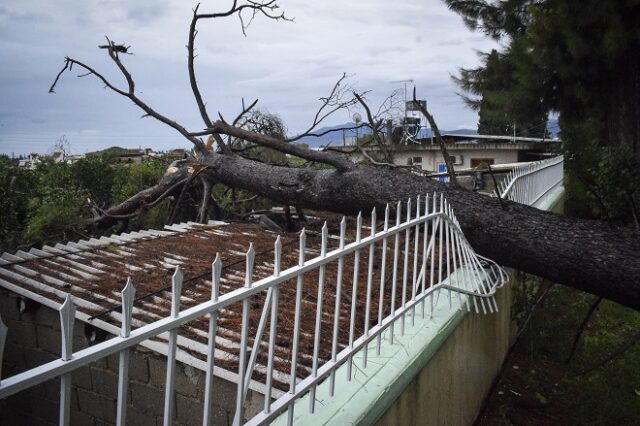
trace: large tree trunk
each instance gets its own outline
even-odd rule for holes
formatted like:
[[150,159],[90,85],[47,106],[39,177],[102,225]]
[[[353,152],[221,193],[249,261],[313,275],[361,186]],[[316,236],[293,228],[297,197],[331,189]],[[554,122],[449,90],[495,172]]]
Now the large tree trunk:
[[624,63],[618,65],[616,74],[610,76],[610,82],[608,86],[611,90],[603,101],[607,104],[606,110],[604,140],[605,145],[617,149],[623,149],[634,157],[635,161],[640,163],[640,53],[636,53],[625,58]]
[[467,238],[478,253],[492,259],[501,264],[594,294],[599,295],[635,309],[640,309],[640,259],[640,239],[638,233],[625,228],[616,228],[598,221],[571,218],[546,212],[530,207],[506,201],[506,210],[502,209],[497,199],[444,185],[436,181],[417,176],[403,170],[365,166],[359,166],[347,171],[287,168],[253,162],[238,156],[210,155],[202,161],[210,167],[205,171],[217,181],[233,187],[242,188],[286,204],[344,213],[363,211],[420,194],[442,192],[450,202]]

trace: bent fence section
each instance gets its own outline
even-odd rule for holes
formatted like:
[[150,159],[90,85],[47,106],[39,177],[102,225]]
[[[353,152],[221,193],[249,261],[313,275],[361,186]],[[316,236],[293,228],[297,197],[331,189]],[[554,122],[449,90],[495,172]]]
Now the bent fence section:
[[[315,253],[307,245],[307,231],[299,234],[297,264],[284,269],[282,261],[283,246],[279,236],[275,242],[271,276],[253,281],[257,269],[266,265],[255,265],[255,251],[251,245],[245,256],[244,287],[221,294],[221,257],[217,256],[211,266],[211,300],[183,310],[179,309],[184,275],[178,265],[173,275],[171,313],[167,318],[133,329],[131,320],[135,295],[135,283],[129,280],[121,293],[120,335],[77,352],[72,351],[74,312],[73,298],[70,294],[59,309],[62,334],[60,359],[0,381],[0,399],[51,379],[60,378],[59,424],[69,425],[72,372],[78,368],[113,354],[119,353],[117,424],[125,424],[127,387],[129,383],[129,350],[147,339],[160,338],[168,343],[164,411],[164,424],[171,424],[174,405],[176,351],[180,326],[205,317],[208,322],[207,366],[203,409],[203,424],[210,424],[212,402],[216,397],[216,385],[213,374],[218,320],[234,308],[240,319],[236,360],[238,380],[233,424],[266,424],[286,412],[288,424],[293,423],[295,402],[305,395],[309,402],[307,410],[313,413],[316,407],[316,390],[319,384],[328,385],[330,396],[341,391],[335,388],[336,374],[346,374],[346,380],[351,381],[355,367],[355,354],[362,360],[358,368],[367,368],[367,354],[380,353],[381,347],[394,344],[395,336],[402,336],[418,315],[429,316],[440,298],[447,300],[450,307],[488,313],[498,309],[494,297],[497,288],[508,280],[507,273],[493,262],[476,254],[463,235],[453,211],[443,196],[434,194],[386,207],[383,220],[378,221],[374,208],[367,227],[363,226],[362,215],[358,216],[354,229],[347,229],[346,220],[340,222],[339,235],[330,236],[326,222],[321,232],[318,256],[307,259],[304,253]],[[261,380],[264,384],[264,408],[250,419],[245,411],[248,387],[251,380]],[[286,285],[293,299],[291,313],[278,308]],[[303,299],[303,287],[315,287],[313,300]],[[302,320],[313,315],[313,327],[303,327]],[[259,318],[249,318],[256,308],[262,302]],[[292,334],[280,333],[285,324]]]

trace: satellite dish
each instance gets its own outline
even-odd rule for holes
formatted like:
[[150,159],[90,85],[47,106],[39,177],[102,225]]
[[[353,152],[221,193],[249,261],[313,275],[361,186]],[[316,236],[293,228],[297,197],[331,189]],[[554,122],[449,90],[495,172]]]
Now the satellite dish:
[[362,118],[360,114],[356,112],[357,113],[354,113],[352,117],[353,121],[357,124],[361,122],[362,120]]

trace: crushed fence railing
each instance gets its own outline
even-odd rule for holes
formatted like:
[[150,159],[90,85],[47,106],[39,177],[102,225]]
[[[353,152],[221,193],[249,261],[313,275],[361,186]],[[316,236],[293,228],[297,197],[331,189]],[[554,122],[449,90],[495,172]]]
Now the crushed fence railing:
[[564,174],[564,158],[562,155],[550,159],[529,163],[526,165],[514,168],[498,186],[498,191],[502,198],[528,205],[533,205],[559,183],[563,182]]
[[[442,294],[448,299],[450,307],[491,313],[497,310],[495,291],[508,280],[507,273],[492,261],[476,254],[465,238],[451,207],[442,195],[433,194],[385,208],[383,221],[378,221],[374,208],[367,228],[363,224],[362,214],[358,216],[354,229],[348,230],[345,218],[340,223],[338,236],[330,236],[326,222],[321,231],[319,256],[307,259],[304,253],[315,253],[306,243],[308,233],[303,229],[299,235],[297,264],[283,270],[281,237],[275,240],[272,275],[254,282],[256,252],[251,244],[246,254],[244,287],[220,295],[222,261],[218,254],[212,264],[210,301],[180,311],[183,275],[178,265],[172,278],[172,301],[170,316],[132,331],[131,319],[135,294],[134,283],[128,280],[122,292],[121,332],[118,336],[77,352],[72,352],[74,312],[73,296],[69,296],[59,309],[62,334],[60,359],[0,381],[0,399],[51,379],[61,377],[59,424],[69,425],[72,371],[114,353],[119,353],[119,373],[117,399],[117,425],[124,425],[126,421],[129,349],[146,340],[161,335],[168,343],[164,411],[164,425],[171,425],[174,408],[174,387],[178,329],[189,322],[208,316],[208,341],[205,389],[203,396],[203,425],[210,425],[216,384],[213,376],[216,332],[220,316],[233,305],[241,307],[237,377],[236,409],[233,424],[264,424],[286,412],[291,425],[296,400],[309,392],[310,412],[315,410],[317,384],[329,379],[329,393],[333,397],[338,367],[346,364],[345,375],[351,381],[356,354],[361,354],[362,364],[357,368],[367,368],[367,353],[374,351],[379,354],[382,344],[394,344],[394,339],[404,334],[408,322],[414,325],[416,315],[430,315]],[[249,381],[255,380],[258,356],[267,363],[258,376],[265,385],[264,408],[256,415],[246,420],[245,408]],[[278,306],[287,285],[295,298],[293,317]],[[302,331],[301,315],[309,312],[310,302],[315,309],[314,327]],[[263,300],[259,324],[250,328],[250,309]],[[283,337],[278,334],[285,314],[292,325],[292,335]],[[275,392],[274,377],[288,375],[288,388]],[[301,345],[301,332],[313,336],[313,345]],[[316,300],[309,302],[308,291],[303,301],[303,289],[313,289]],[[291,349],[283,356],[282,345]],[[288,368],[282,367],[284,357]]]

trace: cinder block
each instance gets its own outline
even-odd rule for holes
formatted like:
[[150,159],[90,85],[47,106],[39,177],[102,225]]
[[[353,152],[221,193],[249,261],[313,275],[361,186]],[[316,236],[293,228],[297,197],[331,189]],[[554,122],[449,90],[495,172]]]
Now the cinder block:
[[[141,426],[156,426],[158,421],[158,417],[141,411],[129,405],[127,406],[126,419],[126,423],[130,425]],[[159,421],[162,422],[162,419]]]
[[163,388],[157,388],[150,386],[133,382],[129,385],[131,396],[132,405],[136,407],[139,410],[147,414],[162,416],[164,409],[164,395]]
[[[176,396],[176,422],[180,424],[193,425],[202,424],[202,420],[204,407],[203,402],[197,399],[185,397],[178,394]],[[218,425],[229,425],[233,422],[234,411],[230,410],[228,411],[223,409],[214,402],[211,408],[211,412],[212,416],[211,420],[211,424]]]
[[130,350],[130,358],[129,375],[131,379],[143,383],[148,383],[150,378],[148,360],[147,356],[140,353],[136,350]]
[[9,320],[14,320],[19,318],[19,313],[17,305],[17,296],[13,293],[8,292],[3,290],[0,294],[0,316],[2,317],[2,321],[7,325]]
[[25,391],[22,391],[7,398],[8,399],[1,400],[2,403],[6,403],[6,411],[1,404],[0,407],[0,416],[6,412],[13,411],[20,413],[27,413],[31,412],[31,399],[29,394]]
[[92,383],[94,392],[98,393],[114,400],[117,396],[118,376],[110,371],[96,368],[90,368]]
[[[45,391],[44,398],[58,405],[60,398],[60,379],[56,378],[48,381],[42,384]],[[78,403],[77,389],[72,386],[71,393],[70,407],[74,410],[79,410]]]
[[100,420],[103,420],[110,423],[115,423],[116,417],[116,404],[115,399],[107,398],[94,392],[82,389],[78,389],[78,400],[80,411],[93,417]]
[[177,363],[175,383],[175,388],[176,392],[184,396],[191,397],[198,397],[203,394],[204,380],[204,373],[191,366],[180,363]]
[[38,349],[34,349],[32,350],[25,350],[25,358],[28,368],[33,368],[45,364],[61,357]]
[[108,367],[109,370],[115,373],[117,373],[119,368],[119,355],[120,354],[117,353],[109,355],[106,359],[105,357]]
[[85,366],[72,371],[72,382],[75,386],[86,389],[93,389],[92,379],[91,376],[90,367]]
[[7,341],[13,343],[19,344],[27,348],[36,348],[38,345],[36,335],[36,326],[32,324],[22,322],[18,320],[11,320],[5,323],[8,327],[7,336]]
[[70,418],[70,424],[74,426],[95,426],[95,419],[91,416],[85,413],[76,410],[72,410]]
[[[59,416],[59,402],[53,402],[39,396],[32,395],[31,399],[32,413],[33,415],[46,422],[57,423]],[[35,424],[41,424],[40,422]]]
[[60,319],[58,311],[44,306],[42,306],[36,310],[32,312],[26,313],[21,316],[21,320],[25,321],[34,322],[41,325],[53,328],[55,330],[60,330]]
[[37,328],[38,348],[56,355],[61,356],[62,338],[60,330],[56,330],[52,328],[38,324]]
[[167,359],[166,357],[160,358],[156,355],[151,355],[148,359],[149,372],[150,376],[149,384],[155,387],[159,387],[164,388],[166,381],[166,371]]
[[7,342],[4,349],[3,362],[5,364],[3,370],[3,377],[9,377],[5,371],[7,364],[9,364],[19,371],[25,371],[27,366],[25,355],[25,350],[24,346],[11,342]]

